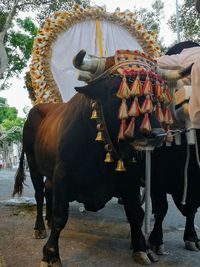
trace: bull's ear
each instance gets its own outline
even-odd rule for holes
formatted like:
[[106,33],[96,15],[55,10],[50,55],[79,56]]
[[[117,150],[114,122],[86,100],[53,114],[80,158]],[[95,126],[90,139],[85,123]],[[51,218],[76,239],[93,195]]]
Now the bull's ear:
[[103,90],[99,90],[99,87],[94,84],[90,83],[92,84],[89,84],[85,86],[79,87],[75,87],[75,89],[76,91],[89,97],[94,99],[101,98],[101,94],[103,93]]

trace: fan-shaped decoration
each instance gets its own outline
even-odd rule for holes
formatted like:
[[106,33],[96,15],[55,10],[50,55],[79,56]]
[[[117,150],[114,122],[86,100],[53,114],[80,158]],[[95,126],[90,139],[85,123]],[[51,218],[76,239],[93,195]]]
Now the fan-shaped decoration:
[[38,32],[34,42],[32,54],[32,60],[30,68],[30,74],[34,91],[35,99],[31,98],[33,103],[56,102],[68,101],[75,92],[74,87],[79,86],[84,83],[77,80],[76,71],[72,64],[72,59],[81,49],[85,49],[88,54],[92,54],[98,56],[109,56],[114,55],[116,50],[123,49],[138,50],[147,53],[153,57],[158,57],[159,47],[155,41],[155,33],[150,33],[145,29],[141,23],[137,22],[134,13],[129,11],[121,12],[117,9],[112,13],[106,12],[105,8],[101,7],[88,7],[84,9],[76,3],[70,11],[63,11],[55,12],[52,17],[48,18]]

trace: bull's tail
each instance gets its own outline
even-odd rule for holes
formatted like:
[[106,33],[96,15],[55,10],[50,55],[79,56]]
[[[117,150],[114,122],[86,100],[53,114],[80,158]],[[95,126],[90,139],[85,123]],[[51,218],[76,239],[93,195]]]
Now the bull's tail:
[[15,194],[18,194],[20,197],[22,194],[24,182],[26,178],[24,170],[24,148],[22,148],[22,149],[19,165],[18,169],[15,176],[15,181],[14,188],[12,196],[15,196]]

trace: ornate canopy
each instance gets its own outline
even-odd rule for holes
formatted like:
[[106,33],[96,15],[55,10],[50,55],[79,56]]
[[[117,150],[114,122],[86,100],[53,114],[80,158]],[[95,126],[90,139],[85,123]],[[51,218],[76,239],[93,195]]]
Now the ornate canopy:
[[30,67],[30,74],[33,90],[32,94],[34,97],[32,100],[33,104],[48,102],[60,102],[69,100],[75,93],[74,87],[83,84],[83,82],[78,81],[76,75],[76,70],[72,64],[72,59],[81,49],[85,49],[88,54],[92,54],[98,56],[109,56],[114,55],[115,51],[119,49],[123,49],[138,50],[147,53],[153,57],[157,57],[160,49],[155,40],[155,33],[147,31],[142,24],[137,21],[135,14],[129,11],[121,12],[118,8],[112,13],[107,12],[105,8],[96,6],[84,8],[76,4],[68,11],[59,11],[54,13],[51,17],[47,19],[39,30],[35,39],[32,52],[32,61]]

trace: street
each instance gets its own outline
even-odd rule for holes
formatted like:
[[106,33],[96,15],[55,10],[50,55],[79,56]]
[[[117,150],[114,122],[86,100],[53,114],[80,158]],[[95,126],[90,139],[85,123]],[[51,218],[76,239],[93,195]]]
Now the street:
[[[71,203],[69,221],[61,235],[60,242],[60,254],[64,267],[136,267],[140,266],[133,261],[132,254],[130,248],[130,237],[129,226],[126,220],[123,207],[117,203],[117,199],[113,198],[106,206],[105,208],[96,213],[90,212],[80,212],[81,204],[75,202]],[[15,170],[3,170],[0,171],[0,210],[1,214],[0,225],[0,267],[38,267],[42,256],[42,248],[46,241],[33,239],[33,232],[35,216],[35,208],[34,193],[28,172],[27,175],[27,185],[21,198],[11,199],[14,180]],[[152,266],[163,267],[200,267],[200,252],[192,252],[184,249],[183,234],[185,219],[175,207],[169,195],[169,210],[164,222],[164,234],[165,248],[167,255],[159,257],[159,262],[151,264]],[[195,222],[196,230],[200,236],[200,212],[197,213]],[[153,216],[150,223],[153,224]]]

